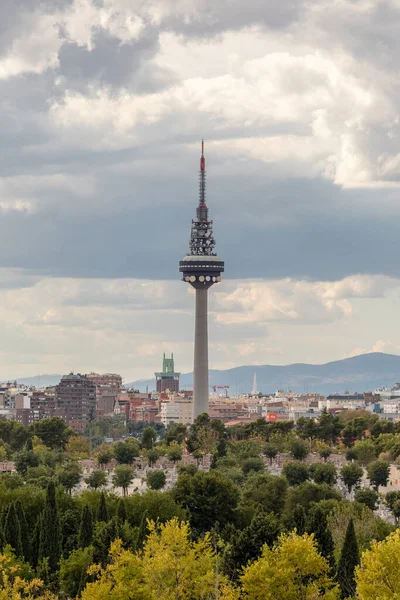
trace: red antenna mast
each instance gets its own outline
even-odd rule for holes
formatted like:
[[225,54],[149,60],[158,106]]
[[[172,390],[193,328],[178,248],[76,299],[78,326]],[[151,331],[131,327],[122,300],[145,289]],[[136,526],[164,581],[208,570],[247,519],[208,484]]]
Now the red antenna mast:
[[205,165],[204,148],[204,140],[202,140],[202,152],[200,162],[200,171],[204,172],[205,170]]

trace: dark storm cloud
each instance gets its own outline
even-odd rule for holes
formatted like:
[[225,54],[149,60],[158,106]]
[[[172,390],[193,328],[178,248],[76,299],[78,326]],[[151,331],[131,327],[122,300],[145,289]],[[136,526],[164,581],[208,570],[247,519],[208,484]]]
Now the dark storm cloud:
[[[197,155],[184,145],[205,135],[207,139],[228,141],[232,138],[310,133],[310,122],[270,122],[261,128],[253,115],[253,124],[243,126],[218,113],[202,114],[191,104],[151,123],[137,123],[131,148],[102,149],[101,145],[88,150],[75,143],[68,144],[68,133],[48,123],[49,108],[56,100],[62,104],[65,92],[109,88],[111,99],[124,89],[139,94],[162,90],[175,82],[177,76],[153,62],[159,50],[159,31],[168,30],[191,37],[211,36],[257,24],[276,30],[294,25],[303,17],[303,3],[254,0],[247,2],[195,2],[189,15],[166,16],[159,30],[147,23],[136,41],[124,42],[104,29],[93,30],[91,49],[67,38],[60,19],[59,65],[40,74],[25,74],[0,81],[0,176],[77,175],[94,177],[98,185],[92,195],[85,197],[60,189],[26,189],[26,198],[33,201],[35,213],[1,212],[1,202],[11,200],[0,196],[0,266],[27,269],[34,273],[78,277],[138,277],[148,279],[178,279],[178,261],[188,249],[189,230],[196,203]],[[399,276],[397,225],[400,208],[393,208],[396,190],[347,191],[321,179],[295,178],[287,172],[279,178],[273,166],[250,159],[240,174],[217,158],[209,176],[210,207],[215,223],[218,253],[226,260],[226,275],[230,278],[267,278],[302,277],[333,280],[355,273],[382,273]],[[398,43],[393,31],[394,13],[376,8],[376,34],[372,20],[364,15],[354,24],[354,40],[350,36],[349,21],[338,10],[328,23],[322,12],[318,20],[333,36],[342,27],[342,42],[358,57],[364,47],[367,59],[373,64],[375,47],[383,50],[377,57],[389,56]],[[25,13],[38,9],[49,12],[68,8],[72,3],[64,0],[44,2],[33,0],[3,0],[0,5],[0,51],[5,52],[21,29]],[[387,136],[387,126],[378,120],[353,135],[373,165],[377,156],[393,155],[397,152],[398,136]],[[293,72],[288,75],[284,96],[320,85],[321,73]],[[131,161],[132,171],[111,168]],[[394,172],[391,181],[399,178]]]
[[[226,278],[264,278],[303,277],[320,280],[334,280],[356,273],[381,273],[400,277],[400,269],[397,257],[399,208],[395,210],[397,219],[381,210],[361,213],[365,191],[342,191],[327,182],[298,180],[257,183],[257,190],[251,184],[233,178],[228,187],[227,182],[216,178],[212,183],[213,193],[209,203],[214,218],[218,252],[226,262]],[[95,207],[91,214],[74,213],[74,205],[66,194],[59,195],[59,202],[43,212],[34,215],[10,213],[2,214],[0,222],[0,267],[20,267],[39,274],[80,277],[133,277],[149,279],[178,279],[178,261],[187,251],[190,223],[195,207],[195,200],[188,200],[189,192],[196,184],[196,177],[187,178],[177,187],[168,176],[149,183],[135,176],[129,187],[127,178],[112,194],[112,180],[102,192],[109,195],[114,208],[109,214],[97,214]],[[174,202],[169,202],[162,190],[173,188],[176,194]],[[366,194],[376,203],[380,195],[379,191]],[[142,204],[138,209],[136,199]]]

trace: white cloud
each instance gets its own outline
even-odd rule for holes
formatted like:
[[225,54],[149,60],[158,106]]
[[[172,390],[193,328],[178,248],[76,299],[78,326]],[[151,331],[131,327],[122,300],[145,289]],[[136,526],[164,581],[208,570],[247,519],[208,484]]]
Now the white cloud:
[[0,60],[0,80],[21,75],[25,73],[41,73],[48,69],[55,69],[58,65],[58,53],[61,43],[59,36],[59,32],[53,16],[44,14],[38,12],[33,14],[27,14],[22,18],[21,35],[14,40],[11,47],[5,55]]
[[[1,274],[0,299],[0,317],[3,345],[7,349],[0,378],[37,374],[41,372],[61,372],[71,369],[82,371],[116,369],[130,380],[151,375],[158,364],[163,351],[175,351],[181,372],[190,371],[192,366],[194,302],[193,293],[179,281],[161,281],[53,278],[35,279],[20,271],[2,270]],[[391,290],[400,291],[400,280],[359,276],[335,282],[277,281],[226,281],[210,294],[210,363],[213,368],[230,368],[239,364],[285,363],[298,361],[299,343],[303,344],[309,361],[320,362],[321,351],[317,340],[324,328],[334,327],[339,333],[342,325],[349,331],[357,327],[361,338],[365,332],[359,322],[361,300],[368,306],[381,296],[383,304]],[[396,341],[386,337],[384,342],[380,341],[362,346],[377,351],[395,351]],[[337,343],[322,355],[328,360],[338,358]],[[349,340],[341,339],[341,344],[353,343],[352,335]]]
[[371,298],[384,296],[385,292],[398,285],[398,280],[384,277],[353,276],[337,282],[319,282],[284,280],[267,282],[263,281],[249,281],[238,283],[229,282],[230,292],[217,292],[218,304],[224,311],[217,314],[217,321],[229,325],[237,323],[250,323],[297,322],[301,324],[329,322],[351,317],[355,311],[350,299],[357,298]]

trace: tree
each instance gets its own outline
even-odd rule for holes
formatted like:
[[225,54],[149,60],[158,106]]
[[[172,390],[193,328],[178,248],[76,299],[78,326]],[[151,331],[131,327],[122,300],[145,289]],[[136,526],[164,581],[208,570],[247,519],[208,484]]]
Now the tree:
[[17,472],[23,476],[29,468],[36,467],[39,465],[39,459],[33,451],[25,449],[14,455],[14,462]]
[[80,525],[80,517],[79,513],[75,510],[67,509],[62,515],[60,519],[61,530],[62,536],[62,553],[64,558],[67,558],[71,552],[77,548],[78,542],[78,537]]
[[155,448],[148,450],[146,453],[147,460],[150,467],[154,466],[160,456],[160,455],[157,449]]
[[135,494],[129,498],[129,520],[132,525],[140,527],[143,522],[146,524],[146,519],[153,520],[164,523],[175,517],[181,520],[188,521],[188,511],[177,503],[174,499],[172,493],[159,493],[158,491],[148,490],[142,494]]
[[161,598],[165,600],[198,600],[213,597],[217,588],[218,595],[221,599],[225,597],[224,590],[230,587],[226,578],[220,573],[219,578],[219,586],[216,582],[215,570],[216,566],[216,557],[212,547],[210,535],[206,534],[203,538],[195,542],[191,541],[190,529],[187,523],[179,523],[178,519],[174,519],[164,525],[156,526],[153,522],[149,523],[149,534],[144,546],[142,563],[143,579],[151,598]]
[[18,498],[15,502],[15,509],[17,518],[19,523],[21,538],[21,542],[22,556],[25,561],[29,562],[31,557],[30,548],[30,536],[31,534],[23,507],[20,499]]
[[0,438],[3,442],[5,444],[9,445],[12,452],[16,452],[22,450],[30,436],[28,431],[22,424],[15,421],[0,421]]
[[343,439],[343,443],[348,447],[352,446],[356,440],[360,440],[364,437],[365,433],[369,426],[367,418],[362,417],[356,417],[348,422],[344,427],[342,435]]
[[215,527],[217,521],[222,529],[226,523],[235,522],[236,516],[235,510],[237,506],[239,497],[239,489],[227,478],[220,473],[215,471],[206,472],[200,471],[193,475],[183,474],[179,475],[177,483],[171,493],[176,502],[183,507],[188,509],[190,513],[190,522],[193,529],[196,534],[200,534],[208,531]]
[[106,560],[103,568],[99,569],[94,566],[88,570],[96,575],[96,581],[87,584],[82,592],[81,597],[82,600],[127,600],[151,600],[151,595],[145,592],[145,583],[143,577],[141,560],[138,555],[132,553],[131,551],[123,549],[121,539],[112,543],[109,553],[108,564]]
[[367,474],[371,484],[375,489],[377,492],[380,486],[386,486],[388,482],[390,471],[390,464],[386,462],[382,461],[375,461],[368,464],[367,469]]
[[270,443],[266,443],[263,450],[263,453],[269,460],[271,466],[272,464],[273,459],[277,456],[278,452],[277,448],[272,444]]
[[385,503],[391,511],[395,519],[396,524],[399,525],[400,511],[400,491],[393,491],[389,492],[385,495]]
[[359,563],[360,558],[358,546],[353,519],[351,518],[348,525],[338,564],[337,577],[342,593],[342,598],[354,597],[356,592],[355,577],[355,569]]
[[376,510],[377,506],[378,498],[378,494],[375,490],[365,488],[356,490],[354,498],[356,502],[362,503],[372,510]]
[[307,513],[313,503],[317,503],[323,500],[341,500],[342,498],[340,493],[325,484],[316,484],[310,481],[306,481],[299,485],[289,488],[287,494],[284,513],[285,520],[290,519],[294,509],[297,504],[302,505]]
[[50,481],[46,491],[46,500],[41,523],[39,554],[39,561],[47,560],[48,566],[51,572],[56,571],[58,566],[61,555],[61,530],[55,492],[55,486],[53,481]]
[[107,523],[103,522],[99,522],[94,533],[93,542],[93,561],[100,564],[104,567],[107,563],[109,559],[109,554],[110,546],[114,540],[121,536],[121,528],[117,517],[112,517]]
[[107,475],[105,471],[101,469],[95,469],[85,480],[85,481],[89,487],[94,489],[96,490],[101,487],[107,484]]
[[256,472],[261,472],[265,470],[265,464],[263,460],[259,457],[251,457],[244,460],[242,466],[243,473],[246,475],[251,471]]
[[12,552],[7,549],[0,555],[0,600],[57,600],[55,596],[49,591],[45,591],[45,587],[43,581],[38,578],[32,578],[32,573],[27,570],[27,566],[16,559]]
[[90,452],[90,447],[89,442],[87,438],[79,435],[69,435],[65,448],[65,453],[71,458],[76,460],[81,459],[89,458]]
[[85,504],[82,511],[81,519],[78,538],[78,545],[80,548],[84,548],[90,545],[93,537],[93,522],[92,513],[88,505]]
[[167,431],[165,435],[165,442],[168,446],[175,440],[178,444],[182,444],[187,434],[187,426],[183,424],[175,424],[169,429]]
[[93,559],[93,549],[90,547],[75,549],[65,558],[61,559],[60,568],[60,572],[61,590],[70,598],[76,598],[82,591],[86,584],[88,578],[87,573],[89,567]]
[[114,472],[113,479],[113,485],[116,487],[121,487],[123,490],[123,495],[126,496],[128,488],[131,484],[133,480],[134,476],[134,471],[129,465],[125,464],[121,464],[116,467]]
[[33,568],[37,568],[39,560],[40,548],[40,541],[42,521],[42,514],[39,514],[38,518],[37,518],[34,526],[32,535],[30,540],[31,554],[30,562]]
[[114,456],[117,461],[120,465],[131,465],[135,457],[139,456],[140,452],[139,443],[131,438],[122,442],[118,442],[113,445],[113,450]]
[[142,448],[144,448],[148,450],[152,448],[154,444],[154,443],[157,439],[157,432],[153,427],[149,426],[144,428],[142,433],[141,440],[141,444]]
[[361,565],[356,568],[357,599],[362,600],[393,600],[400,597],[400,579],[398,575],[400,571],[400,530],[398,529],[381,542],[373,541],[369,550],[363,552],[361,560]]
[[391,508],[392,512],[393,516],[394,516],[396,525],[398,526],[400,522],[400,500],[396,500],[393,505],[392,510]]
[[309,479],[309,471],[308,467],[304,464],[300,462],[291,461],[291,462],[285,463],[282,469],[282,474],[288,481],[289,485],[293,486],[298,485]]
[[6,489],[14,490],[24,485],[24,481],[18,473],[13,473],[5,472],[0,474],[0,485],[4,485]]
[[28,430],[30,434],[38,436],[46,446],[54,450],[63,450],[68,438],[71,434],[71,430],[68,429],[63,419],[56,417],[43,419],[34,423],[29,426]]
[[16,508],[15,503],[11,503],[8,508],[5,519],[4,530],[4,540],[6,544],[10,545],[10,546],[18,557],[23,557],[23,552],[21,535],[21,531]]
[[372,440],[366,439],[368,440],[363,440],[357,443],[354,447],[356,453],[356,457],[360,464],[364,466],[371,462],[375,460],[377,455],[377,450],[376,446]]
[[318,437],[318,426],[317,422],[313,419],[306,418],[301,416],[296,423],[296,431],[299,436],[304,439],[308,439],[313,440]]
[[280,598],[286,600],[311,600],[318,597],[327,600],[336,600],[340,594],[338,588],[329,577],[329,566],[326,560],[317,552],[316,543],[312,537],[306,534],[299,536],[294,533],[280,536],[277,544],[271,549],[264,545],[262,556],[245,569],[242,579],[242,586],[248,600],[269,600],[273,598]]
[[127,514],[126,509],[125,502],[121,497],[118,501],[117,510],[117,517],[121,525],[122,524],[127,520]]
[[328,457],[332,454],[332,449],[330,446],[323,444],[321,444],[318,450],[318,453],[321,458],[323,458],[324,462],[326,462]]
[[103,469],[105,465],[109,463],[112,458],[112,453],[111,451],[107,449],[108,450],[103,450],[98,453],[97,457],[97,461],[99,465],[100,465]]
[[166,476],[163,470],[152,470],[147,472],[147,484],[150,489],[157,490],[161,489],[165,486],[166,480]]
[[306,530],[306,514],[305,510],[303,506],[298,503],[294,508],[292,515],[291,522],[291,529],[296,531],[297,535],[303,535]]
[[338,416],[327,412],[326,409],[324,409],[318,421],[318,434],[317,432],[318,439],[322,440],[328,444],[335,444],[341,432],[343,426]]
[[81,468],[78,462],[71,461],[66,463],[64,467],[59,471],[58,476],[59,483],[64,486],[64,487],[70,495],[74,487],[80,482],[81,478]]
[[252,506],[256,511],[272,512],[277,515],[281,514],[284,508],[287,494],[288,485],[287,481],[284,477],[272,476],[264,472],[265,473],[251,473],[247,478],[243,492],[243,501],[246,506]]
[[108,520],[108,513],[106,499],[104,492],[101,492],[100,497],[99,504],[96,517],[98,522],[107,522]]
[[281,532],[279,519],[273,514],[256,513],[249,526],[236,532],[232,537],[224,557],[224,565],[232,578],[238,578],[241,568],[260,556],[264,543],[272,547]]
[[325,511],[317,504],[313,509],[310,514],[307,527],[308,533],[313,533],[317,546],[318,551],[327,561],[332,569],[334,566],[334,545],[332,535],[327,520]]
[[353,463],[348,465],[343,466],[340,472],[340,475],[343,482],[347,487],[349,494],[350,494],[353,488],[358,486],[361,481],[363,474],[363,469],[359,466]]
[[327,485],[332,486],[336,483],[337,477],[337,471],[335,466],[331,463],[316,463],[310,466],[309,471],[312,479],[318,484],[326,483]]
[[309,454],[309,449],[305,443],[299,439],[294,438],[290,443],[289,446],[289,451],[295,460],[301,461],[302,460]]
[[167,450],[167,455],[168,459],[174,463],[179,462],[182,458],[182,447],[176,442],[172,442],[169,446]]

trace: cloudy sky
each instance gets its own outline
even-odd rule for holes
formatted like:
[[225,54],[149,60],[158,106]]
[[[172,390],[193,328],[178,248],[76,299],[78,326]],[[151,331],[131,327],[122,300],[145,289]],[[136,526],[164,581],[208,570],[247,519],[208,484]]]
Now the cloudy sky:
[[400,88],[398,70],[400,47],[400,0],[111,0],[0,0],[0,378],[92,370],[121,372],[126,380],[150,376],[160,365],[162,351],[174,351],[179,371],[192,369],[193,294],[179,279],[178,261],[187,251],[190,222],[196,206],[200,138],[206,139],[209,207],[214,218],[218,253],[226,262],[226,279],[210,293],[210,355],[212,368],[227,368],[242,364],[285,364],[291,362],[323,362],[370,351],[400,352]]

